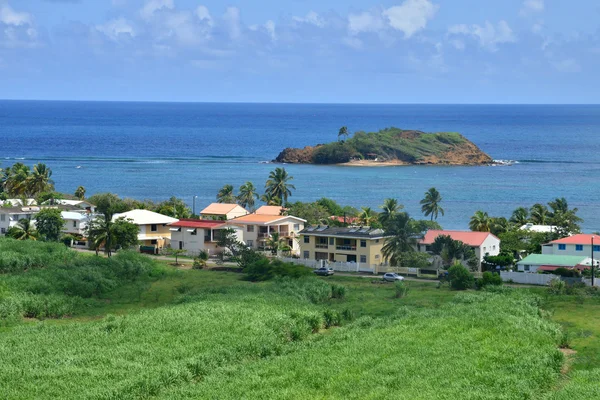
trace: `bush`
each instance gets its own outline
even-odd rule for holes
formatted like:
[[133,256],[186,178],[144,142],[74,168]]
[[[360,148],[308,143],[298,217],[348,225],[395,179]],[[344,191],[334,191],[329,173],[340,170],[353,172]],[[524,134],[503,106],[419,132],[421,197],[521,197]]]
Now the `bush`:
[[474,278],[472,273],[460,263],[456,263],[451,267],[449,268],[448,273],[451,288],[455,290],[465,290],[473,287],[474,283]]
[[346,293],[346,287],[342,285],[335,284],[331,284],[331,297],[333,298],[342,299],[345,297]]
[[574,269],[569,269],[561,267],[552,272],[553,274],[558,275],[564,277],[579,277],[582,275],[581,274],[578,270]]
[[408,285],[406,282],[402,281],[396,281],[395,284],[395,298],[402,298],[407,296],[409,289]]
[[503,285],[503,282],[501,277],[499,274],[488,271],[487,271],[483,273],[482,278],[478,279],[477,282],[477,287],[480,289],[484,288],[488,286],[499,286]]
[[328,309],[324,311],[323,315],[325,324],[325,328],[329,328],[335,326],[339,326],[341,323],[342,318],[341,317],[340,313],[337,311]]
[[310,277],[301,279],[294,279],[290,277],[278,277],[275,281],[276,290],[287,295],[293,296],[302,300],[307,300],[315,304],[324,302],[330,299],[332,295],[332,291],[331,286],[321,280],[314,277]]
[[550,283],[548,290],[550,294],[557,295],[561,295],[565,293],[566,287],[566,283],[563,281],[559,279],[553,279]]
[[247,275],[247,279],[254,282],[259,281],[265,281],[270,280],[276,277],[285,277],[298,278],[307,276],[311,276],[311,271],[307,268],[303,266],[290,263],[286,263],[280,260],[270,260],[264,257],[248,265],[244,270]]

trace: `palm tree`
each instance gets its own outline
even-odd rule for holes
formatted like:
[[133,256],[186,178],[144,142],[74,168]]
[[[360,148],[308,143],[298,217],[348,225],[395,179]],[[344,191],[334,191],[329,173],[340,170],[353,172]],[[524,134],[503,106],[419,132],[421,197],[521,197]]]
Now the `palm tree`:
[[218,203],[225,203],[230,204],[235,203],[234,187],[231,185],[227,184],[220,189],[216,197]]
[[361,208],[362,212],[361,212],[358,217],[358,221],[360,225],[365,226],[371,226],[376,220],[377,222],[377,217],[373,211],[370,207],[363,207]]
[[76,190],[74,194],[79,200],[84,200],[85,198],[86,189],[82,186],[79,186]]
[[54,190],[54,183],[52,179],[51,180],[52,172],[44,163],[39,163],[34,166],[31,174],[27,180],[26,187],[26,193],[32,196],[38,193]]
[[398,213],[398,211],[404,208],[404,206],[398,203],[396,199],[389,198],[384,200],[384,204],[380,207],[383,211],[379,215],[379,220],[382,225],[386,226],[389,221]]
[[260,196],[260,201],[264,202],[266,205],[273,206],[281,206],[281,200],[278,198],[273,197],[270,193],[266,193]]
[[249,181],[244,184],[240,186],[239,194],[237,197],[238,204],[244,208],[249,208],[252,212],[254,209],[255,201],[258,197],[255,186]]
[[401,260],[403,253],[415,251],[415,247],[417,242],[417,237],[418,233],[415,229],[414,224],[411,223],[411,219],[407,213],[402,212],[397,214],[390,220],[386,230],[386,237],[382,250],[382,254],[385,260],[389,262],[392,265],[398,265]]
[[472,231],[486,232],[490,232],[491,228],[492,222],[487,212],[478,211],[471,217],[470,221],[469,226]]
[[349,134],[348,132],[348,128],[345,126],[344,126],[340,128],[338,134],[338,139],[339,141],[341,136],[342,137],[347,138]]
[[37,240],[38,234],[32,222],[28,219],[21,219],[18,223],[10,232],[10,236],[18,240]]
[[279,199],[279,203],[283,205],[288,201],[288,197],[292,195],[291,189],[295,190],[295,186],[287,182],[293,180],[292,176],[288,175],[287,171],[283,168],[278,167],[273,171],[270,172],[269,177],[265,185],[266,193],[270,194],[273,198]]
[[95,250],[97,256],[99,252],[99,249],[103,246],[108,257],[111,257],[113,224],[111,217],[107,214],[97,217],[90,222],[87,231],[87,235]]
[[426,217],[431,215],[431,221],[438,218],[438,214],[444,215],[444,209],[440,205],[442,198],[439,192],[434,188],[430,188],[425,194],[424,199],[420,201],[421,206],[422,204],[421,210]]
[[270,237],[267,241],[267,247],[270,248],[273,254],[276,255],[279,250],[280,251],[282,238],[281,238],[279,233],[277,232],[273,232]]
[[524,207],[518,207],[518,208],[514,210],[510,219],[510,223],[511,222],[515,224],[519,227],[523,226],[524,225],[528,222],[529,218],[529,211]]
[[18,197],[26,194],[27,190],[27,182],[30,175],[30,171],[29,167],[22,163],[15,163],[12,167],[8,168],[5,172],[4,184],[4,190],[9,196],[14,197]]
[[548,208],[544,204],[537,203],[532,206],[530,210],[530,219],[532,223],[542,225],[546,225],[549,214]]

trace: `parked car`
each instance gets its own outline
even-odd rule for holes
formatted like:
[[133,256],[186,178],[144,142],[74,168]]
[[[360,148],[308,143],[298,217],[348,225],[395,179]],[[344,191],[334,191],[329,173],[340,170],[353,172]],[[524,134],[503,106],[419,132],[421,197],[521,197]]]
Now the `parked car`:
[[334,270],[331,268],[326,267],[322,267],[314,271],[315,274],[322,276],[330,276],[334,274]]
[[385,273],[382,278],[385,281],[391,282],[396,281],[400,281],[404,280],[404,277],[395,273]]

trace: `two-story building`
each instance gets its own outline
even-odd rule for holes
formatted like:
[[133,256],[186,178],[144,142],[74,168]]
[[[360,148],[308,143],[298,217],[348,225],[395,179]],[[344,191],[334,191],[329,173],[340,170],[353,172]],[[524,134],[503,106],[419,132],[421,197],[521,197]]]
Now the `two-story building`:
[[5,235],[10,228],[16,226],[21,219],[25,219],[32,220],[35,214],[39,212],[41,208],[37,206],[15,206],[17,207],[9,206],[0,207],[0,235]]
[[273,233],[278,233],[281,240],[290,247],[293,254],[298,254],[300,250],[300,246],[298,242],[298,234],[304,227],[306,220],[292,216],[249,214],[229,221],[230,224],[240,226],[243,231],[243,240],[246,245],[252,248],[259,249],[263,249],[267,247],[267,241],[271,238]]
[[201,252],[206,250],[211,255],[219,253],[221,250],[217,244],[224,229],[234,229],[238,240],[243,242],[243,232],[241,227],[235,225],[231,225],[224,221],[189,219],[182,219],[169,225],[171,233],[171,247],[175,249],[186,250],[188,255],[195,256]]
[[447,230],[429,230],[422,239],[418,241],[417,251],[431,253],[431,246],[439,236],[450,236],[453,240],[462,242],[472,248],[478,261],[478,269],[480,269],[485,256],[497,256],[500,252],[500,239],[494,235],[488,232],[457,231]]
[[553,241],[542,246],[542,254],[548,255],[579,256],[591,257],[592,248],[595,254],[594,257],[600,259],[600,235],[584,234],[577,234],[575,235]]
[[86,212],[68,211],[62,211],[61,216],[65,222],[62,232],[69,234],[84,236],[89,223],[94,216]]
[[136,209],[123,213],[113,215],[113,222],[122,217],[129,220],[139,227],[138,239],[140,245],[148,248],[152,247],[156,250],[160,249],[170,244],[171,234],[169,224],[179,221],[178,219],[170,217],[147,210]]
[[249,214],[247,210],[237,204],[219,203],[212,203],[200,212],[200,216],[204,219],[213,220],[229,220]]
[[334,227],[333,226],[310,226],[300,232],[301,257],[305,259],[316,260],[325,260],[331,262],[354,262],[359,263],[367,267],[372,266],[378,266],[384,263],[382,252],[383,245],[386,237],[383,230],[379,229],[373,229],[369,227]]

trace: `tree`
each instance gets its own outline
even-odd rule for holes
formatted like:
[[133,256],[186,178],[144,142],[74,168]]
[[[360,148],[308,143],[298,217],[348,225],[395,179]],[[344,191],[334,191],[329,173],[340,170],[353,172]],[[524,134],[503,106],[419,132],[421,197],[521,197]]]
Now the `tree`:
[[256,188],[252,182],[248,181],[246,183],[240,186],[239,193],[237,197],[238,204],[244,208],[251,210],[249,211],[254,211],[255,203],[256,199],[259,197],[257,193]]
[[[472,260],[476,257],[474,250],[469,246],[465,244],[461,241],[453,240],[451,236],[447,235],[441,235],[436,238],[431,246],[432,253],[440,257],[445,268],[447,268],[453,263],[457,261],[461,262],[466,261],[470,264],[474,264]],[[477,264],[477,260],[475,260],[475,265]]]
[[96,211],[101,214],[105,215],[110,221],[113,215],[118,213],[122,213],[133,209],[116,195],[111,193],[99,193],[101,194],[96,194],[90,197],[88,201],[96,206]]
[[39,164],[34,165],[32,172],[27,179],[26,184],[26,194],[30,196],[34,196],[35,194],[47,191],[54,191],[54,183],[51,178],[52,174],[52,170],[42,163],[37,163]]
[[491,224],[492,222],[487,212],[480,211],[476,211],[474,215],[471,218],[469,224],[469,228],[473,231],[486,232],[490,232],[491,228]]
[[362,207],[362,212],[359,214],[358,219],[359,224],[363,226],[372,226],[378,219],[377,215],[376,215],[370,207]]
[[76,190],[74,194],[76,198],[80,200],[84,200],[85,198],[86,189],[82,186],[79,186]]
[[135,246],[139,243],[138,238],[139,231],[139,227],[133,223],[132,219],[126,219],[122,217],[114,221],[112,227],[113,245],[114,250],[124,249],[128,249]]
[[549,207],[551,208],[550,217],[551,224],[557,227],[557,231],[560,237],[565,237],[580,231],[580,227],[578,223],[582,221],[582,219],[576,215],[578,208],[569,209],[567,201],[564,197],[562,198],[558,198],[548,203]]
[[277,232],[272,232],[266,243],[268,248],[270,248],[273,255],[277,255],[278,251],[281,250],[282,246],[282,238],[281,238],[279,233]]
[[465,290],[473,287],[474,283],[474,277],[472,273],[467,270],[458,260],[455,264],[448,269],[448,277],[450,281],[450,286],[455,290]]
[[60,200],[64,199],[64,195],[61,193],[53,191],[46,191],[48,192],[43,192],[36,194],[35,199],[38,205],[39,204],[45,204],[46,202],[52,205],[56,204],[56,200]]
[[232,228],[221,229],[221,234],[218,239],[217,246],[224,249],[231,255],[234,260],[237,260],[240,255],[246,247],[245,244],[239,241],[236,230]]
[[344,138],[341,140],[343,140],[349,136],[349,134],[347,126],[344,126],[340,128],[338,134],[338,140],[340,140],[340,138]]
[[270,193],[265,193],[260,197],[260,201],[264,202],[266,205],[273,206],[282,206],[281,199],[277,198],[276,198]]
[[295,203],[288,203],[286,208],[287,208],[286,214],[295,216],[299,218],[307,220],[307,225],[327,225],[329,222],[329,218],[331,214],[322,205],[315,203],[293,202]]
[[5,170],[4,175],[3,181],[4,191],[11,197],[19,197],[27,194],[27,182],[30,175],[30,168],[22,163],[19,162],[12,165],[12,166]]
[[530,212],[530,221],[535,224],[542,225],[546,225],[549,217],[549,212],[548,208],[544,205],[539,203],[536,203],[531,207]]
[[292,195],[292,190],[296,187],[288,182],[294,179],[292,176],[288,175],[287,171],[283,168],[278,167],[273,171],[270,172],[269,177],[265,185],[266,193],[271,195],[271,197],[279,200],[279,204],[284,204],[288,201],[288,197]]
[[516,224],[519,228],[529,222],[529,211],[524,207],[518,207],[518,208],[514,210],[510,218],[510,222]]
[[504,217],[491,217],[490,220],[490,232],[495,235],[497,236],[502,233],[506,232],[512,229],[513,225]]
[[192,269],[202,269],[207,267],[209,256],[209,254],[207,250],[203,250],[199,252],[198,256],[194,258]]
[[190,218],[192,213],[190,209],[184,201],[174,196],[169,199],[158,204],[155,209],[155,212],[175,218],[179,219]]
[[439,223],[435,221],[425,220],[411,220],[411,224],[413,225],[415,231],[423,233],[429,230],[443,230],[443,228]]
[[431,221],[438,218],[439,213],[444,217],[444,209],[440,205],[442,198],[439,192],[434,188],[430,188],[425,194],[424,199],[420,201],[421,207],[421,211],[424,213],[425,217],[431,216]]
[[61,211],[59,209],[51,208],[44,208],[34,216],[38,233],[40,237],[47,241],[59,241],[65,222],[61,215]]
[[32,222],[28,219],[20,219],[18,224],[8,230],[7,235],[8,236],[18,240],[37,240],[38,234]]
[[110,219],[108,214],[98,216],[91,221],[87,229],[86,235],[98,255],[100,248],[104,247],[105,252],[110,258],[113,251],[124,248],[130,248],[138,243],[138,239],[139,227],[123,217],[119,218],[113,222],[111,215]]
[[225,184],[219,191],[216,197],[218,203],[222,203],[231,204],[235,203],[234,187],[229,184]]
[[164,256],[168,256],[175,257],[175,265],[179,265],[178,261],[178,257],[187,253],[187,250],[183,249],[177,249],[169,247],[168,248],[164,248],[162,252]]
[[384,200],[384,204],[380,207],[382,211],[379,215],[379,222],[385,227],[389,222],[389,221],[393,219],[398,212],[404,208],[404,206],[398,203],[396,199],[389,198]]
[[414,227],[408,214],[404,212],[400,212],[393,217],[389,222],[386,228],[386,237],[382,250],[382,254],[385,260],[391,263],[391,265],[396,266],[402,262],[403,253],[415,251],[415,247],[417,243],[417,236],[419,232],[415,231]]

